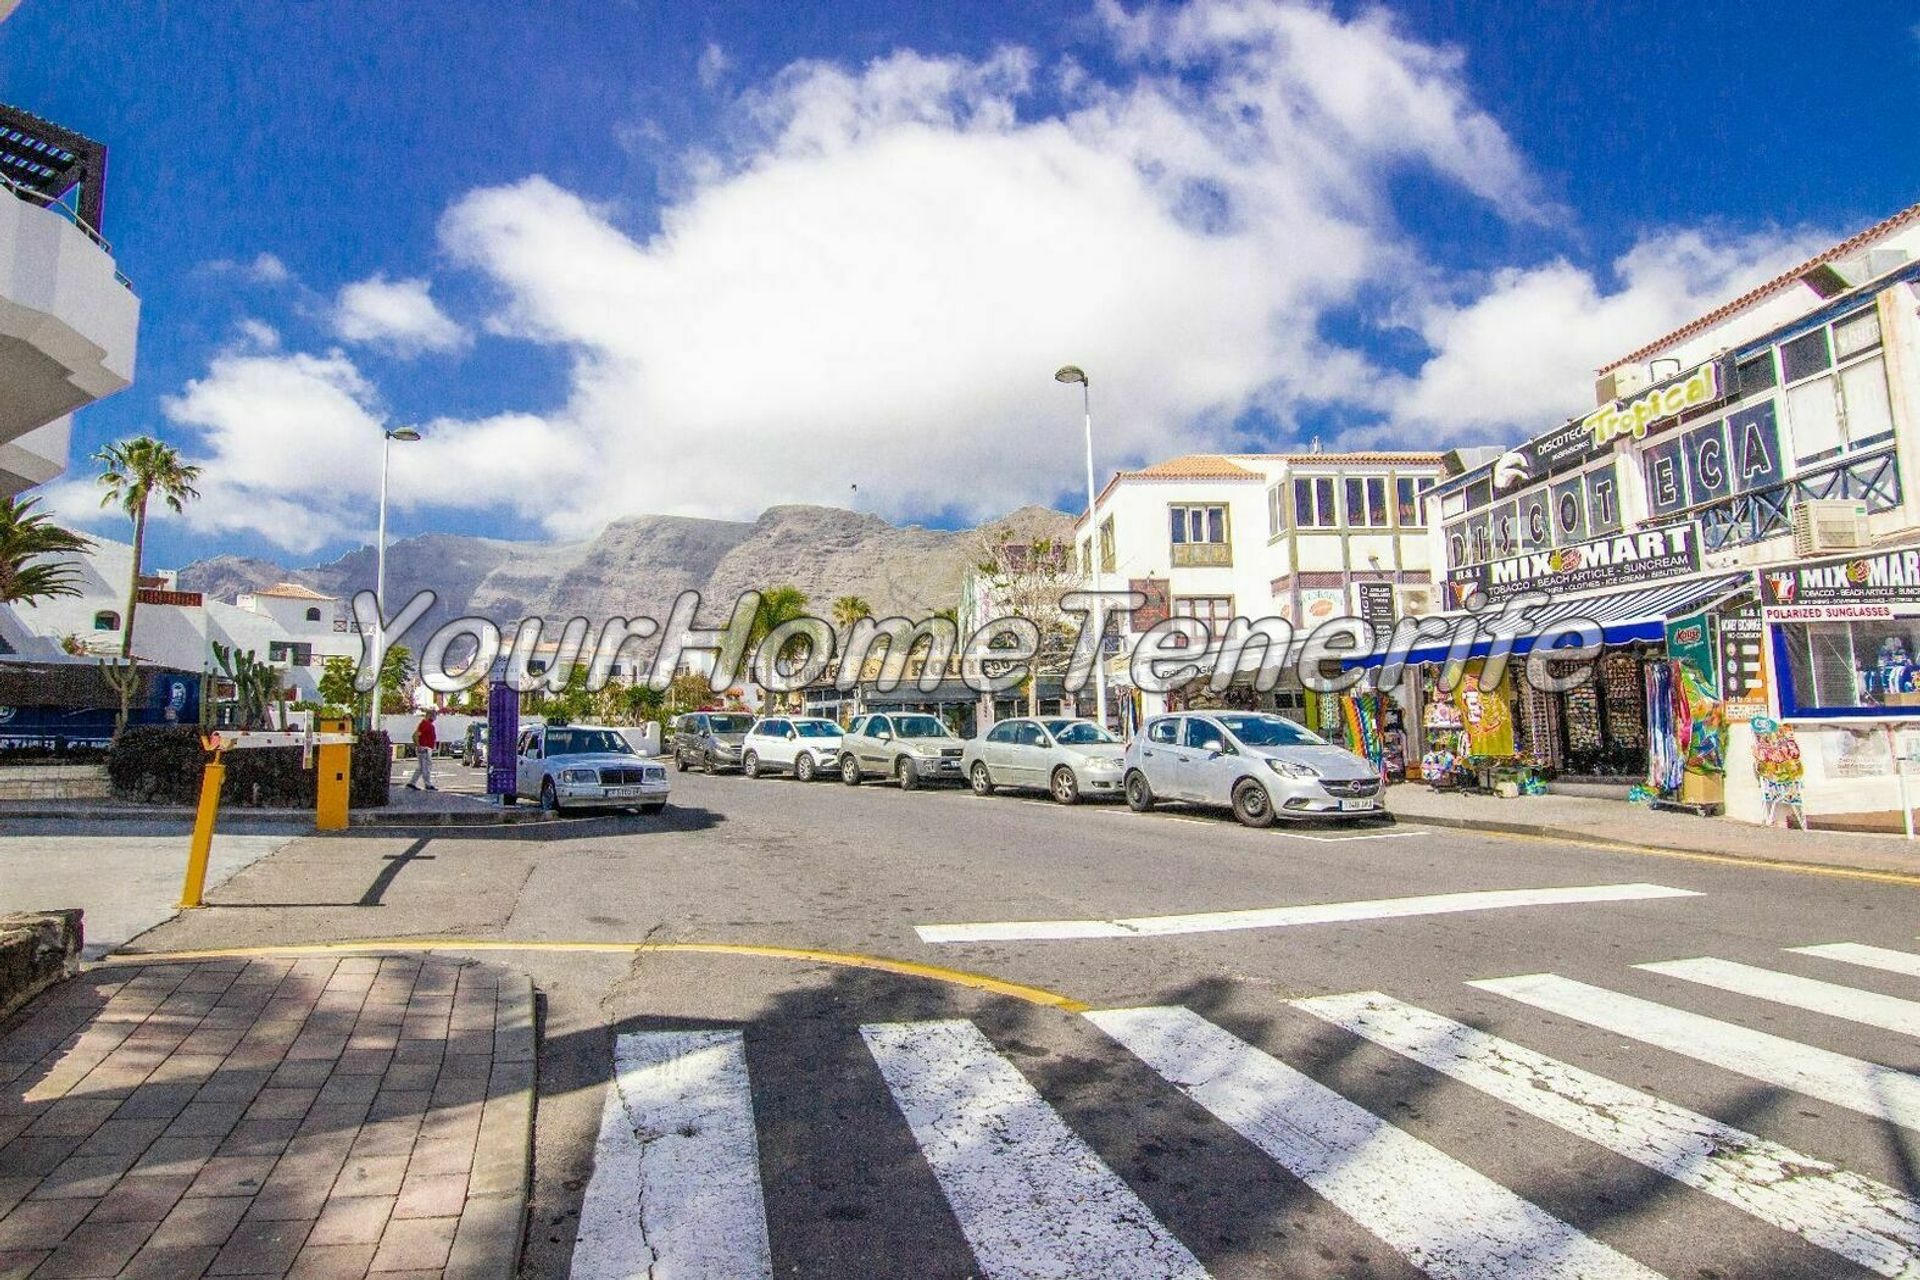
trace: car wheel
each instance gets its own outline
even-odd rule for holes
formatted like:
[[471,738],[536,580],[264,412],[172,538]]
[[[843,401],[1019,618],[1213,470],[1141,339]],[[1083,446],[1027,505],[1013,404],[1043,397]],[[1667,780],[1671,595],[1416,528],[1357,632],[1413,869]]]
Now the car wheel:
[[862,773],[858,762],[850,752],[843,757],[840,770],[842,782],[849,786],[859,786],[862,781]]
[[1275,815],[1271,797],[1264,786],[1254,779],[1248,778],[1237,784],[1232,793],[1232,811],[1237,820],[1249,827],[1266,827],[1273,823]]
[[675,763],[677,771],[682,772],[688,771],[689,765],[684,752],[676,750],[675,755]]
[[638,805],[638,811],[644,815],[656,815],[664,811],[667,802],[661,801]]
[[543,810],[550,812],[558,812],[559,804],[555,787],[552,778],[543,779],[540,791],[540,805]]
[[1072,805],[1079,802],[1080,792],[1076,777],[1068,766],[1060,765],[1054,771],[1051,778],[1051,793],[1054,800],[1061,805]]
[[918,768],[914,761],[906,757],[901,757],[896,762],[895,770],[900,790],[907,791],[918,789],[921,784]]
[[760,777],[760,763],[756,752],[748,751],[742,758],[742,773],[749,779],[756,779]]
[[1125,793],[1129,808],[1136,812],[1147,812],[1154,807],[1155,797],[1143,772],[1136,770],[1127,775],[1125,782]]
[[703,770],[710,775],[718,773],[718,767],[714,753],[709,749],[703,752]]
[[809,753],[802,753],[796,760],[794,767],[794,775],[797,780],[803,782],[813,782],[817,775],[817,767],[813,756]]
[[970,773],[970,784],[974,795],[989,796],[993,794],[995,789],[988,767],[983,761],[976,761]]

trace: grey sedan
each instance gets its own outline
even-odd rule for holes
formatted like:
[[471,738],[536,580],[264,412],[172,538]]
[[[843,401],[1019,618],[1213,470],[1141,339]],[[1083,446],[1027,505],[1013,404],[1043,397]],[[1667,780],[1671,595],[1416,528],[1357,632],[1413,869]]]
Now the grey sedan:
[[997,787],[1044,789],[1060,804],[1075,804],[1084,797],[1119,797],[1122,793],[1124,746],[1115,736],[1090,720],[1061,717],[1007,719],[967,744],[961,763],[975,794],[991,795]]

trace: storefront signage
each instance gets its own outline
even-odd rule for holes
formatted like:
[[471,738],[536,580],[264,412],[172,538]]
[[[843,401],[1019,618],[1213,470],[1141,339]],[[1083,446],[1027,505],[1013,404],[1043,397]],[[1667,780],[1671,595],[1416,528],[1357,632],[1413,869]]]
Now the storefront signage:
[[1448,580],[1451,602],[1457,608],[1474,592],[1484,592],[1490,601],[1499,602],[1528,589],[1570,594],[1616,584],[1642,584],[1650,580],[1700,571],[1699,539],[1696,527],[1688,523],[1643,532],[1596,539],[1547,551],[1533,552],[1457,571]]
[[1701,366],[1685,378],[1651,390],[1627,401],[1617,401],[1583,419],[1581,425],[1589,434],[1594,447],[1603,446],[1622,436],[1644,439],[1651,424],[1721,398],[1718,363],[1709,363]]
[[1720,660],[1722,695],[1727,717],[1730,721],[1747,721],[1766,714],[1768,707],[1768,688],[1763,654],[1764,626],[1761,615],[1755,608],[1722,615],[1720,622]]
[[1667,622],[1665,629],[1667,654],[1670,658],[1688,664],[1702,679],[1709,694],[1717,699],[1720,693],[1719,650],[1717,619],[1711,612],[1701,612]]
[[1395,586],[1389,583],[1364,582],[1356,584],[1357,615],[1373,629],[1376,635],[1385,633],[1391,630],[1396,619]]
[[1920,547],[1861,556],[1760,570],[1761,600],[1770,609],[1831,605],[1920,605]]

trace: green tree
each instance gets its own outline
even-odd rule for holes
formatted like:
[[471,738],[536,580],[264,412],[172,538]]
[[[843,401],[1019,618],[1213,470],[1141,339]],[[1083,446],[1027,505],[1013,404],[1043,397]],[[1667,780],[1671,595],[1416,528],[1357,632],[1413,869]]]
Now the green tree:
[[35,510],[37,499],[18,500],[0,498],[0,603],[30,603],[44,599],[79,596],[79,566],[67,560],[44,558],[84,554],[94,546],[92,540],[54,524],[48,516]]
[[[321,674],[316,683],[322,701],[330,708],[344,710],[357,719],[370,714],[370,697],[355,687],[357,662],[349,657],[329,657],[324,660]],[[411,653],[405,645],[394,644],[388,647],[383,661],[380,682],[383,704],[398,707],[410,705],[404,699],[412,674]]]
[[98,482],[106,489],[101,506],[119,505],[133,521],[133,543],[128,600],[123,622],[121,657],[130,657],[150,500],[158,496],[173,512],[183,511],[185,502],[199,497],[195,484],[202,470],[196,465],[185,463],[175,449],[148,435],[103,446],[93,457],[103,467]]
[[[768,588],[762,592],[749,635],[750,646],[757,656],[759,647],[771,632],[786,622],[806,616],[810,598],[797,586],[787,584]],[[772,692],[763,688],[761,692],[761,710],[764,715],[771,706]]]
[[872,613],[871,605],[863,598],[856,595],[844,595],[834,600],[832,606],[833,619],[837,627],[844,632],[849,629],[862,618],[870,617]]

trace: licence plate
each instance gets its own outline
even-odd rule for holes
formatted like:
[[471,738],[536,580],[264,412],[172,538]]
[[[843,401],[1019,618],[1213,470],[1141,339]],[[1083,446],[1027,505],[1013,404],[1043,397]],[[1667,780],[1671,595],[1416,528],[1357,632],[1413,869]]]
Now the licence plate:
[[1339,806],[1340,811],[1369,811],[1375,808],[1377,801],[1373,798],[1360,798],[1356,799],[1340,799]]
[[636,787],[614,787],[607,789],[606,794],[609,798],[619,799],[624,798],[636,798],[642,794],[642,788]]

